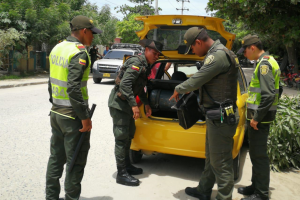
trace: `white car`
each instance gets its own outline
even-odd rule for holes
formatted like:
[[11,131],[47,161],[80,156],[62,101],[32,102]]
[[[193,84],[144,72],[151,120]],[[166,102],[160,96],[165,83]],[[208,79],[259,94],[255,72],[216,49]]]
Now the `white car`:
[[93,79],[95,83],[99,83],[101,82],[103,78],[108,79],[115,79],[123,63],[123,59],[124,55],[137,55],[141,53],[142,53],[140,45],[134,44],[121,43],[119,44],[115,44],[111,46],[112,50],[111,50],[101,59],[94,62],[92,71],[93,75]]

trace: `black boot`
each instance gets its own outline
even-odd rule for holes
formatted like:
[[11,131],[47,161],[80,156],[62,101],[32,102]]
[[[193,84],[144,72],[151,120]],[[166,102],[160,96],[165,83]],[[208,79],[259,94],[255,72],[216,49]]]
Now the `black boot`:
[[128,164],[126,165],[126,169],[128,173],[128,174],[133,175],[139,175],[143,173],[143,169],[142,168],[138,168],[130,164]]
[[134,166],[131,164],[129,155],[128,154],[125,158],[125,161],[126,169],[128,173],[128,174],[133,175],[139,175],[143,173],[143,169],[142,168],[138,168]]
[[252,194],[251,196],[244,198],[240,199],[243,200],[269,200],[269,198],[267,197],[262,197],[261,195],[257,194]]
[[139,186],[139,180],[133,177],[129,174],[128,173],[125,167],[118,167],[118,171],[116,179],[116,182],[123,185],[132,186]]
[[196,187],[195,188],[187,187],[185,190],[185,192],[186,194],[191,196],[194,197],[199,198],[201,200],[210,200],[210,196],[212,195],[208,195],[202,194],[198,191]]
[[250,185],[250,186],[243,187],[239,187],[238,189],[238,193],[245,195],[250,195],[254,194],[255,189],[254,186]]

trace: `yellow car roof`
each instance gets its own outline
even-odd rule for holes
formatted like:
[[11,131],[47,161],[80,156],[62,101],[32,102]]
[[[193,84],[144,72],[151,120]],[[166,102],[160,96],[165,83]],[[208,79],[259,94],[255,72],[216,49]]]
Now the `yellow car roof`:
[[[235,35],[226,31],[222,23],[222,22],[226,20],[220,18],[200,16],[184,15],[154,15],[150,16],[140,16],[135,18],[135,20],[143,21],[144,25],[142,30],[136,32],[136,33],[140,39],[145,39],[149,31],[163,27],[165,28],[169,26],[175,28],[182,28],[186,30],[190,27],[197,26],[205,27],[208,30],[214,31],[219,33],[226,41],[226,47],[230,50],[235,39]],[[177,50],[163,50],[162,53],[170,59],[180,59],[199,60],[199,57],[196,55],[189,55],[179,54]]]

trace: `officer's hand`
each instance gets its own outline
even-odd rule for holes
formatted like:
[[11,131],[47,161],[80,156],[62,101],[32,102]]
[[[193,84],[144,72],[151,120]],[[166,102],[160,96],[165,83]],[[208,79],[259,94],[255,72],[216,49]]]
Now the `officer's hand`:
[[172,96],[170,97],[169,101],[170,101],[174,98],[176,101],[176,103],[179,99],[179,94],[175,89],[174,92]]
[[140,112],[138,106],[133,106],[132,109],[133,113],[133,117],[135,120],[139,118],[140,116]]
[[145,105],[146,113],[147,118],[148,117],[152,115],[152,110],[150,106],[149,105]]
[[258,130],[257,126],[258,122],[253,119],[251,119],[250,124],[250,125],[254,130]]
[[83,125],[82,129],[79,129],[80,132],[90,132],[92,128],[92,122],[90,118],[84,120],[80,120],[82,121],[82,127]]

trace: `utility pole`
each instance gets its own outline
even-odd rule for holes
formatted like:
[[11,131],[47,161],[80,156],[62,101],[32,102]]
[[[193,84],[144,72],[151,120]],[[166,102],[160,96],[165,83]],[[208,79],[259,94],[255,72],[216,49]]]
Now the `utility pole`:
[[[155,0],[155,15],[158,15],[158,0]],[[157,40],[157,29],[154,29],[154,31],[153,40]]]
[[181,15],[183,15],[183,10],[185,10],[189,11],[189,9],[184,9],[184,2],[191,2],[188,0],[176,0],[177,2],[182,1],[182,8],[180,9],[176,8],[176,10],[181,10]]

